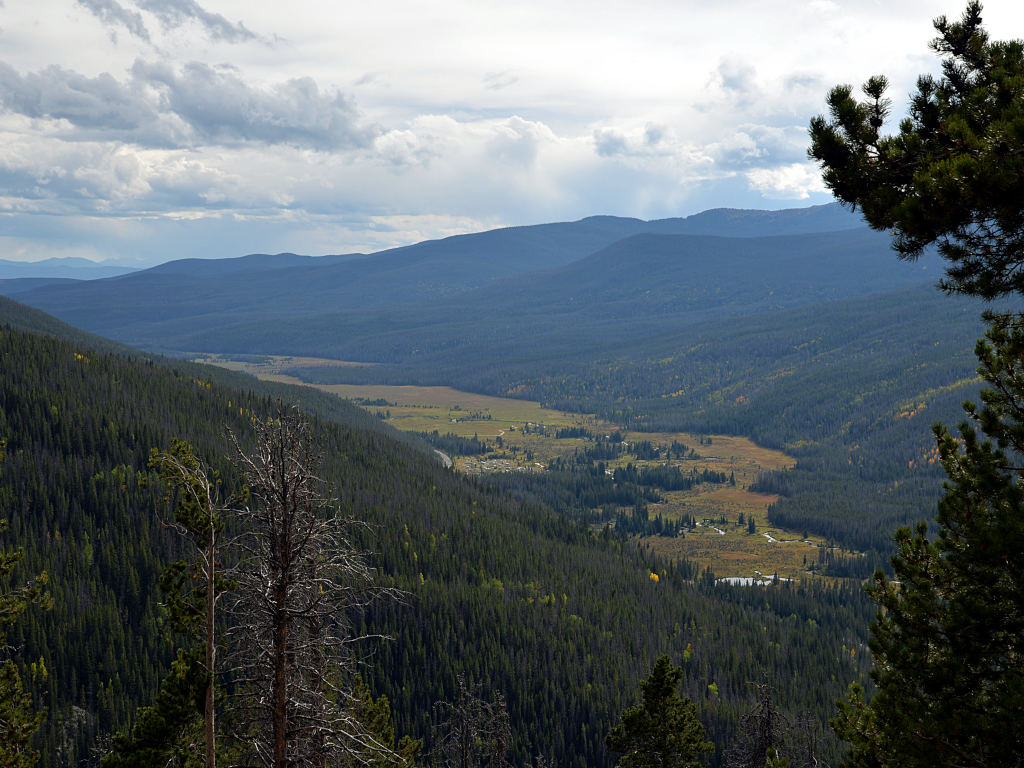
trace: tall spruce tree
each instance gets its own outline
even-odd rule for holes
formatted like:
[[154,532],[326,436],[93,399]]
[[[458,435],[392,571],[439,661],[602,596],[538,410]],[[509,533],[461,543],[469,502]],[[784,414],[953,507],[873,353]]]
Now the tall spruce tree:
[[[936,536],[925,523],[897,532],[893,580],[878,572],[869,591],[881,608],[872,627],[873,678],[878,690],[869,702],[855,685],[832,725],[851,746],[847,766],[1020,766],[1024,757],[1024,734],[1015,726],[1024,716],[1024,316],[985,314],[990,328],[976,349],[984,382],[980,405],[964,403],[969,418],[955,435],[942,426],[935,426],[937,444],[948,479],[938,510]],[[1024,295],[1024,46],[1020,41],[992,42],[982,27],[981,4],[971,1],[958,23],[939,17],[932,48],[943,57],[941,79],[922,76],[897,135],[881,135],[889,110],[885,77],[872,77],[863,88],[867,101],[855,100],[850,86],[838,86],[827,96],[831,116],[812,119],[810,156],[821,163],[825,182],[840,201],[861,209],[870,226],[894,232],[894,248],[902,258],[915,258],[933,244],[950,264],[942,287],[949,291],[990,298],[1009,294]]]
[[959,23],[940,17],[933,23],[939,34],[930,47],[942,57],[942,78],[922,74],[910,102],[910,110],[894,135],[882,134],[892,104],[885,94],[889,81],[883,76],[871,77],[863,87],[866,101],[854,99],[852,85],[835,86],[827,96],[829,115],[811,119],[809,156],[821,164],[824,182],[838,200],[860,210],[872,228],[893,232],[893,247],[901,258],[914,260],[934,244],[949,264],[942,286],[950,291],[990,298],[1012,293],[1024,295],[1024,45],[1021,41],[990,41],[982,25],[981,4],[971,1]]
[[697,717],[694,702],[678,694],[678,686],[683,674],[682,668],[673,665],[668,655],[662,655],[656,661],[650,677],[641,683],[641,703],[622,711],[619,722],[606,737],[606,744],[611,751],[623,754],[618,763],[623,768],[690,768],[700,765],[699,755],[714,751],[714,744],[705,741],[705,729]]

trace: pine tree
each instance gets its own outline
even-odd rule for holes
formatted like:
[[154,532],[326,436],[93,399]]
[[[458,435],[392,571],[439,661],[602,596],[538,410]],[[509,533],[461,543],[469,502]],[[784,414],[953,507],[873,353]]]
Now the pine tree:
[[[166,489],[165,500],[173,511],[173,520],[167,524],[192,544],[193,560],[173,562],[162,574],[160,584],[164,597],[171,631],[203,644],[199,647],[179,650],[171,670],[162,683],[154,704],[140,710],[131,729],[115,736],[112,750],[102,761],[103,768],[138,768],[159,763],[181,766],[201,765],[212,768],[216,765],[215,680],[217,639],[215,635],[216,603],[232,585],[220,572],[218,544],[224,528],[223,515],[245,496],[224,503],[220,498],[220,484],[218,476],[195,456],[193,446],[175,437],[167,451],[152,451],[148,467],[157,471]],[[202,760],[197,759],[200,741]]]
[[662,655],[656,661],[650,677],[641,683],[641,703],[622,711],[619,722],[606,737],[606,744],[611,751],[623,754],[618,763],[621,768],[688,768],[700,765],[699,755],[714,751],[714,745],[706,741],[704,728],[696,715],[696,708],[692,701],[679,695],[677,689],[683,674],[682,668],[673,665],[668,655]]
[[[39,754],[31,745],[33,736],[45,719],[47,713],[35,710],[31,694],[25,691],[17,666],[9,657],[0,668],[0,765],[11,768],[27,768],[35,764]],[[22,549],[11,551],[0,551],[0,651],[6,651],[6,628],[15,622],[31,604],[36,603],[45,608],[51,607],[52,601],[46,590],[48,579],[45,571],[23,587],[7,589],[5,585],[16,565],[23,556]],[[5,458],[6,439],[0,441],[0,464]],[[7,528],[7,521],[0,518],[0,533]]]
[[352,706],[356,717],[367,733],[372,735],[376,742],[394,752],[393,754],[374,749],[366,750],[365,754],[356,755],[351,760],[351,765],[371,768],[412,768],[415,760],[422,750],[423,740],[404,735],[396,742],[395,728],[390,703],[386,695],[382,695],[375,699],[369,687],[361,677],[356,677],[351,694]]
[[[878,572],[869,591],[881,608],[872,627],[873,678],[878,691],[868,703],[860,686],[853,686],[832,726],[851,744],[848,766],[1020,766],[1024,737],[1013,724],[1024,719],[1024,323],[1021,315],[986,315],[990,327],[977,348],[981,376],[990,387],[981,393],[982,406],[964,403],[969,419],[955,435],[938,425],[934,432],[947,477],[934,537],[925,523],[897,532],[892,581]],[[1024,46],[1020,41],[991,42],[983,29],[980,3],[970,2],[960,22],[937,18],[933,49],[944,57],[940,80],[922,75],[908,115],[895,136],[880,135],[889,109],[885,77],[871,78],[863,89],[869,100],[857,103],[849,86],[838,86],[828,96],[831,120],[820,116],[811,122],[811,156],[821,162],[825,181],[841,201],[860,207],[872,227],[894,231],[894,247],[903,258],[915,258],[933,243],[949,263],[944,289],[987,298],[1024,291]]]
[[939,425],[935,429],[941,459],[949,478],[939,505],[937,539],[930,538],[927,524],[898,532],[893,581],[878,573],[868,591],[883,609],[873,625],[870,646],[876,662],[872,676],[879,690],[867,705],[859,688],[853,688],[834,725],[854,747],[850,765],[886,764],[897,754],[905,766],[964,766],[1020,765],[1024,739],[1019,729],[1005,727],[1024,718],[1024,492],[1020,463],[1024,441],[1024,318],[1006,315],[994,323],[978,347],[981,376],[992,388],[982,391],[982,408],[966,403],[973,422],[995,441],[980,440],[973,424],[962,424],[957,436]]
[[111,750],[100,761],[101,768],[146,768],[157,765],[179,768],[198,768],[205,762],[205,752],[195,749],[202,739],[202,716],[208,677],[205,672],[201,649],[179,650],[170,672],[163,680],[153,705],[140,709],[130,730],[118,733],[114,736]]
[[989,298],[1010,293],[1024,294],[1024,154],[1024,96],[1020,87],[1024,69],[1024,41],[991,41],[982,26],[981,3],[970,2],[959,23],[940,17],[933,23],[939,34],[930,47],[943,57],[941,79],[922,74],[911,98],[910,111],[894,136],[881,134],[892,104],[885,96],[889,81],[883,76],[871,77],[863,87],[866,101],[856,101],[851,85],[838,85],[827,94],[830,117],[818,116],[811,121],[809,156],[821,163],[825,184],[841,202],[860,208],[870,226],[894,234],[893,247],[901,258],[914,260],[933,244],[949,263],[944,289]]

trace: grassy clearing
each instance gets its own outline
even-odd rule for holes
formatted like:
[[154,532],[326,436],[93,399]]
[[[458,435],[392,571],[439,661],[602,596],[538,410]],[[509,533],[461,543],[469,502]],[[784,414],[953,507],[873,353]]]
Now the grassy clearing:
[[693,446],[710,465],[725,463],[731,466],[742,468],[746,471],[757,473],[765,471],[786,469],[795,465],[795,459],[781,452],[756,445],[747,438],[736,436],[718,435],[708,436],[705,445],[699,445],[700,436],[689,433],[648,433],[630,432],[629,439],[633,441],[649,440],[656,445],[667,446],[674,440]]
[[[718,522],[700,526],[680,538],[645,537],[640,544],[663,557],[674,558],[684,557],[700,564],[702,568],[710,566],[717,577],[771,577],[776,574],[781,578],[799,580],[808,578],[807,568],[818,561],[826,542],[818,536],[804,538],[802,533],[763,526],[759,517],[756,533],[748,533],[747,525],[739,525],[734,517],[732,522],[723,524]],[[775,541],[768,538],[765,533],[769,534]]]
[[[806,564],[815,563],[825,542],[796,532],[764,527],[768,506],[778,498],[748,490],[760,473],[792,467],[796,461],[783,453],[759,446],[740,436],[623,432],[623,439],[632,445],[646,441],[661,449],[678,442],[694,449],[694,455],[670,460],[685,473],[707,469],[733,476],[735,484],[699,484],[693,490],[661,493],[665,501],[648,506],[651,518],[659,515],[668,522],[691,516],[698,520],[731,521],[699,526],[681,538],[646,537],[640,544],[667,558],[683,557],[712,568],[718,577],[755,577],[759,574],[784,578],[806,578]],[[620,428],[593,415],[568,413],[545,408],[536,402],[470,393],[446,387],[375,385],[312,385],[280,372],[292,365],[338,365],[340,361],[305,358],[264,356],[240,361],[210,355],[201,361],[251,373],[262,379],[311,386],[357,402],[395,427],[406,431],[451,433],[483,440],[493,449],[483,457],[452,456],[457,471],[470,472],[541,471],[550,460],[584,449],[590,442],[583,438],[556,438],[558,429],[580,426],[595,435],[607,435]],[[663,464],[664,457],[647,462],[628,452],[607,466]],[[748,534],[746,524],[738,524],[739,517],[756,519],[757,533]]]
[[[583,444],[582,440],[555,439],[554,432],[563,427],[582,427],[592,432],[612,432],[616,427],[589,415],[569,413],[543,408],[539,403],[464,392],[447,387],[398,386],[391,385],[315,385],[319,389],[352,400],[358,404],[371,403],[363,406],[402,431],[452,433],[462,437],[478,437],[492,447],[497,455],[519,468],[532,469]],[[259,378],[293,384],[304,384],[298,379],[280,374],[262,374]],[[460,457],[454,457],[458,469],[473,471],[475,464]]]
[[364,367],[377,365],[369,362],[345,361],[314,357],[267,355],[240,355],[236,356],[216,353],[206,353],[192,359],[194,362],[215,365],[231,370],[244,372],[259,376],[261,374],[275,374],[292,367]]

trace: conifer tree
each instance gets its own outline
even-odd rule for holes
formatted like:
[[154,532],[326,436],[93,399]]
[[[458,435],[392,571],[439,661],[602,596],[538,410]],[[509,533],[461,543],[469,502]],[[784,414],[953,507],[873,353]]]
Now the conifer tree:
[[412,768],[415,760],[422,750],[423,740],[404,735],[396,742],[395,728],[390,703],[386,695],[374,698],[369,687],[361,677],[357,677],[354,682],[351,695],[355,715],[367,732],[372,735],[377,743],[389,749],[394,750],[394,754],[372,749],[351,758],[350,763],[371,768]]
[[[28,768],[36,763],[39,754],[31,745],[32,738],[45,718],[45,711],[36,711],[30,694],[24,690],[23,683],[15,662],[8,657],[0,667],[0,765],[10,768]],[[46,609],[53,602],[46,590],[48,579],[46,572],[40,574],[28,584],[17,588],[7,588],[6,582],[24,553],[20,548],[12,551],[0,551],[0,653],[6,652],[6,628],[15,622],[31,604],[36,603]],[[4,459],[6,442],[0,439],[0,465]],[[7,521],[0,518],[0,533],[7,528]]]
[[611,751],[623,754],[618,763],[621,768],[690,768],[700,765],[699,755],[714,751],[714,745],[706,741],[704,728],[696,715],[696,707],[692,701],[680,695],[677,689],[683,673],[682,668],[673,665],[668,655],[662,655],[657,660],[649,678],[641,683],[641,703],[622,711],[619,722],[606,737],[606,744]]
[[220,501],[219,478],[195,456],[192,446],[179,439],[172,439],[170,449],[163,452],[153,451],[149,466],[157,471],[168,488],[167,499],[174,507],[174,527],[180,534],[192,542],[195,558],[191,563],[180,561],[173,563],[162,576],[161,585],[165,592],[174,629],[201,636],[203,641],[203,669],[206,675],[203,696],[205,768],[216,768],[215,688],[216,662],[216,603],[232,584],[221,575],[218,559],[221,555],[218,545],[224,528],[223,515],[231,506]]
[[[937,517],[937,536],[924,524],[897,532],[892,581],[879,571],[868,590],[880,606],[870,639],[877,693],[867,702],[860,686],[853,686],[833,725],[851,745],[848,766],[1020,766],[1024,737],[1012,724],[1024,719],[1024,402],[1024,318],[1016,314],[986,314],[990,328],[976,349],[984,382],[981,407],[965,402],[968,419],[955,435],[940,425],[934,431],[947,478]],[[810,155],[821,163],[826,184],[841,201],[860,208],[873,228],[891,230],[898,255],[914,259],[933,243],[949,262],[945,290],[989,298],[1007,294],[1024,295],[1024,45],[1020,41],[992,42],[982,27],[981,4],[971,1],[959,23],[937,18],[933,49],[942,56],[942,78],[920,77],[909,114],[893,137],[880,134],[889,110],[885,77],[872,77],[864,87],[866,102],[855,101],[850,86],[838,86],[827,96],[831,117],[812,120]]]
[[[131,729],[115,736],[112,750],[102,761],[103,768],[140,768],[160,762],[178,766],[202,765],[211,768],[216,766],[215,684],[217,640],[215,632],[216,604],[232,583],[221,574],[219,543],[224,527],[224,515],[235,504],[244,501],[244,496],[226,502],[221,500],[219,477],[197,457],[189,443],[173,437],[168,451],[152,450],[149,467],[157,472],[166,489],[165,499],[173,512],[173,519],[166,523],[192,544],[193,559],[173,562],[161,575],[160,586],[163,591],[171,631],[202,642],[201,647],[180,649],[169,673],[162,683],[154,705],[141,709]],[[196,723],[202,719],[201,738]],[[197,749],[200,740],[204,748]]]
[[153,704],[139,710],[130,729],[114,735],[111,749],[100,761],[101,768],[147,768],[158,765],[174,768],[200,768],[205,760],[205,753],[196,748],[202,739],[202,717],[208,677],[205,672],[201,649],[180,649],[170,671],[161,683],[159,691]]

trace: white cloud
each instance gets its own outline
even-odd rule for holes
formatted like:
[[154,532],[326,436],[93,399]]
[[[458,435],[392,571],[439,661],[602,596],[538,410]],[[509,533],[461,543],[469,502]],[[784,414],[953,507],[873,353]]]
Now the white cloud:
[[822,193],[826,191],[819,170],[815,164],[803,163],[769,168],[757,168],[746,173],[746,177],[753,188],[761,192],[767,199],[784,200],[808,200],[813,193]]
[[735,56],[728,56],[720,61],[716,70],[717,80],[721,87],[727,92],[738,98],[747,98],[757,93],[756,68],[745,60]]
[[[601,213],[654,217],[682,215],[719,205],[774,207],[829,199],[805,154],[808,118],[823,109],[825,91],[836,82],[859,83],[878,71],[890,74],[898,114],[918,73],[936,67],[927,45],[933,15],[961,13],[963,2],[910,0],[881,8],[868,0],[757,0],[610,3],[468,0],[429,4],[406,0],[374,5],[305,0],[289,5],[228,0],[6,0],[0,44],[0,212],[8,234],[43,251],[72,248],[158,259],[187,247],[192,255],[231,255],[252,250],[365,250],[479,227],[566,219]],[[984,12],[995,38],[1024,37],[1024,6],[993,2]]]
[[[79,5],[85,8],[105,24],[114,29],[119,25],[123,26],[131,33],[147,41],[150,39],[149,32],[141,15],[138,11],[124,7],[116,0],[77,0]],[[112,31],[113,38],[116,42],[116,31]]]

